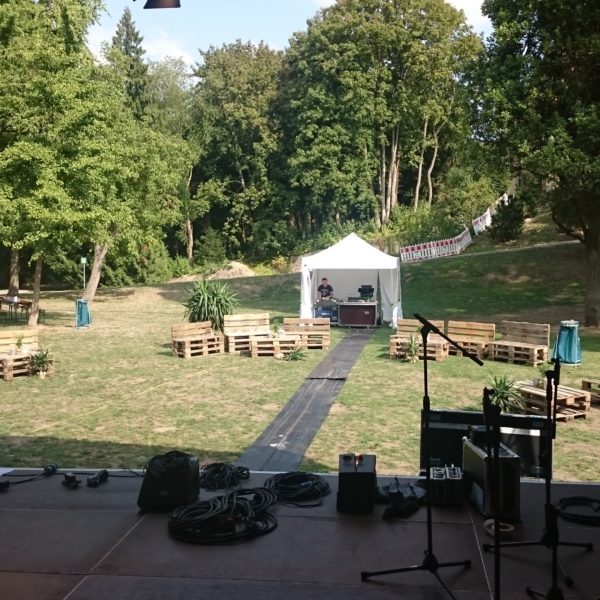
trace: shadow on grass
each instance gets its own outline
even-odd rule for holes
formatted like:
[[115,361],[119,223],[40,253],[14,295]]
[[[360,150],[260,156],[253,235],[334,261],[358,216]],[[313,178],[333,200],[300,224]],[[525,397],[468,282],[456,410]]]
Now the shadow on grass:
[[[88,441],[76,439],[64,439],[53,437],[24,437],[0,436],[0,454],[2,458],[2,466],[26,468],[40,468],[48,464],[56,464],[62,469],[112,469],[116,468],[131,469],[141,469],[153,457],[173,450],[177,450],[197,456],[202,465],[216,462],[235,463],[247,448],[238,451],[220,450],[197,447],[178,447],[174,445],[143,445],[98,441]],[[313,462],[311,469],[322,472],[329,471],[326,466],[318,462]]]

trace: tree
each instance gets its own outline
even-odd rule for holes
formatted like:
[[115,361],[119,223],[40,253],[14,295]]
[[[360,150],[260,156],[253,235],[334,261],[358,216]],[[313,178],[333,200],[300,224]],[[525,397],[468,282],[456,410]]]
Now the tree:
[[583,242],[587,259],[587,272],[584,319],[587,326],[598,326],[600,318],[600,203],[597,198],[600,187],[600,50],[600,4],[589,0],[540,2],[532,0],[485,0],[482,11],[492,20],[494,31],[480,75],[481,111],[481,133],[502,152],[513,171],[521,177],[522,186],[534,189],[540,203],[548,205],[558,229]]
[[116,32],[112,39],[111,48],[107,55],[109,60],[122,76],[125,91],[130,101],[131,107],[136,118],[141,119],[144,113],[148,100],[147,96],[148,76],[148,66],[144,61],[145,52],[141,44],[143,40],[135,26],[130,9],[126,7],[117,26]]

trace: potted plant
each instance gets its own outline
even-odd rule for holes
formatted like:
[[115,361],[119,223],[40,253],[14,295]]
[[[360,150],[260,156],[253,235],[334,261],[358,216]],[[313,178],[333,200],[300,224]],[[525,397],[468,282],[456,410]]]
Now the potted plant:
[[514,388],[514,381],[510,379],[505,375],[496,375],[492,376],[491,387],[493,392],[492,399],[492,403],[498,407],[501,412],[509,413],[514,412],[520,412],[524,406],[524,399]]
[[418,333],[414,333],[416,334],[411,334],[408,340],[406,349],[405,358],[406,361],[413,363],[417,362],[418,358],[419,350],[420,346],[420,342]]
[[204,279],[195,283],[193,287],[187,291],[187,297],[183,303],[185,307],[185,316],[189,322],[196,322],[211,321],[214,329],[217,331],[223,331],[224,321],[224,316],[232,313],[234,308],[239,304],[236,295],[230,290],[229,286],[221,282],[208,280]]
[[31,355],[31,367],[32,373],[37,374],[39,378],[44,378],[51,369],[53,364],[53,359],[50,357],[49,350],[45,349],[40,349]]

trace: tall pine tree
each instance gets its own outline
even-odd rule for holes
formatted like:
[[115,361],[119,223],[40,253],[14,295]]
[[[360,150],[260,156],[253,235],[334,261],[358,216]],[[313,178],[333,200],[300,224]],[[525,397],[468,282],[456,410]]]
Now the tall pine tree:
[[118,24],[116,32],[112,39],[111,50],[109,54],[109,60],[121,75],[123,79],[126,93],[130,100],[133,113],[138,119],[142,119],[147,102],[148,67],[144,60],[145,52],[141,45],[143,38],[135,26],[130,9],[126,7]]

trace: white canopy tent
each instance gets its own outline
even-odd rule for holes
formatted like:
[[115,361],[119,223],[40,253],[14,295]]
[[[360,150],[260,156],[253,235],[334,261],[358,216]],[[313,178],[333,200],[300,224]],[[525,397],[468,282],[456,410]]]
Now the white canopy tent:
[[354,233],[352,233],[332,246],[320,252],[302,258],[301,305],[300,315],[303,319],[312,317],[318,287],[323,277],[328,279],[334,290],[334,298],[358,297],[358,288],[363,285],[370,285],[379,290],[383,320],[389,322],[402,317],[400,281],[400,259],[386,254],[374,247]]

